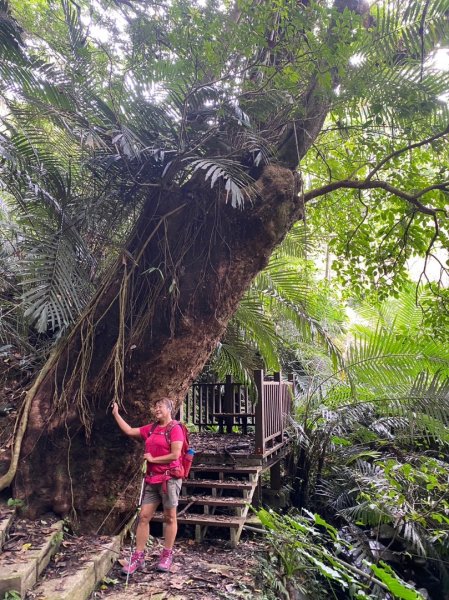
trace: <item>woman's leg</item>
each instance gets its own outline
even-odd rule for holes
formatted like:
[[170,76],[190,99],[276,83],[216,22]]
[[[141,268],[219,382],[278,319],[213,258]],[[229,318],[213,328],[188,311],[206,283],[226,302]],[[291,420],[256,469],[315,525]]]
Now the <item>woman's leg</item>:
[[177,507],[165,508],[164,506],[164,514],[165,532],[164,547],[157,566],[157,570],[164,572],[169,572],[173,561],[173,547],[177,532]]
[[149,504],[143,504],[138,518],[138,523],[136,531],[136,552],[144,551],[149,537],[149,523],[154,515],[158,507],[159,503],[153,503]]
[[165,549],[171,550],[173,547],[177,533],[177,506],[172,508],[164,508],[165,537],[164,541],[164,545]]
[[138,520],[136,532],[136,547],[130,558],[121,571],[129,576],[133,574],[139,569],[143,569],[145,565],[145,550],[149,535],[149,523],[155,512],[160,502],[151,502],[153,503],[142,504],[140,512],[138,516]]
[[177,533],[177,508],[182,485],[182,479],[172,478],[167,483],[167,492],[163,496],[163,507],[164,513],[165,533],[164,546],[166,550],[171,550],[173,547]]

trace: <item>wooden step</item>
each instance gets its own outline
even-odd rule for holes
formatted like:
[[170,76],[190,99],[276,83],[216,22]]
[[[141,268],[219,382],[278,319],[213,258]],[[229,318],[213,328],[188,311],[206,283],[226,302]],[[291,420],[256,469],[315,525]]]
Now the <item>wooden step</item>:
[[247,500],[243,498],[227,497],[222,497],[206,495],[194,495],[190,496],[180,496],[179,501],[180,504],[185,504],[194,503],[195,506],[203,505],[210,506],[217,506],[235,508],[243,507],[247,504]]
[[220,472],[225,473],[248,474],[255,474],[261,471],[261,466],[244,467],[246,466],[221,465],[217,464],[199,464],[197,465],[192,465],[191,470],[193,472]]
[[183,486],[190,487],[198,487],[235,490],[250,490],[254,488],[254,484],[250,482],[232,481],[207,480],[203,479],[189,479],[184,481],[183,482]]
[[[190,514],[183,514],[177,518],[178,524],[187,524],[207,526],[213,526],[237,529],[244,524],[245,518],[236,516],[218,515]],[[160,512],[156,512],[152,520],[159,522],[164,522],[164,515]]]

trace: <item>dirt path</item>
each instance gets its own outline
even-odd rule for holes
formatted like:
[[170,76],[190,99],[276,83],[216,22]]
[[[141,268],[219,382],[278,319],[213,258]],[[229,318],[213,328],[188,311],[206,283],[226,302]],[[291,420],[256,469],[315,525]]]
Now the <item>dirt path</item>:
[[[136,573],[126,587],[126,580],[121,575],[118,563],[113,569],[98,590],[92,594],[91,599],[118,600],[136,598],[156,600],[208,600],[241,598],[250,600],[262,598],[262,590],[258,587],[257,576],[258,563],[257,555],[263,551],[262,541],[258,539],[244,539],[236,549],[227,548],[225,544],[219,540],[198,545],[193,540],[181,540],[176,543],[175,560],[170,573],[159,573],[154,569],[161,550],[160,540],[155,539],[151,548],[147,552],[147,561],[145,569]],[[124,551],[123,558],[128,557],[128,552]]]

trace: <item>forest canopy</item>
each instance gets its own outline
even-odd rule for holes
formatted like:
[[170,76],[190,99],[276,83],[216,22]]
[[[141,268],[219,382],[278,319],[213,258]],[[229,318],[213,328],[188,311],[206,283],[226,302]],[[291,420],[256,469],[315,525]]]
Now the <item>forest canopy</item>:
[[[3,4],[2,31],[3,212],[7,215],[18,212],[14,226],[2,233],[15,249],[17,235],[23,238],[26,260],[21,262],[20,303],[35,330],[58,334],[69,326],[86,303],[104,269],[104,261],[125,239],[151,187],[182,185],[196,173],[214,190],[222,189],[229,204],[243,211],[250,201],[249,187],[265,164],[273,162],[294,167],[301,163],[309,236],[335,253],[334,268],[356,296],[375,290],[382,296],[397,292],[407,277],[407,259],[414,255],[426,257],[421,279],[426,284],[429,262],[436,261],[445,275],[447,238],[445,210],[448,175],[446,150],[448,77],[447,24],[444,2],[396,2],[387,6],[360,2],[244,3],[228,6],[219,2],[39,2],[29,0]],[[431,287],[436,296],[431,302],[444,308],[447,294],[438,279]],[[51,280],[57,269],[67,274],[67,282]],[[47,270],[38,260],[46,255]]]

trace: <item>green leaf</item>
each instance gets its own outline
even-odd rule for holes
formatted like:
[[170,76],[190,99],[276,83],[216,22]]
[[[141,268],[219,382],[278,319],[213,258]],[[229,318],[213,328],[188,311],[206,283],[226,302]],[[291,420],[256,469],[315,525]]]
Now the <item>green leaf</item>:
[[423,596],[418,592],[403,582],[396,574],[391,567],[390,567],[385,563],[381,561],[379,566],[371,563],[370,567],[374,573],[382,582],[386,584],[389,590],[393,595],[396,598],[403,600],[424,600]]

